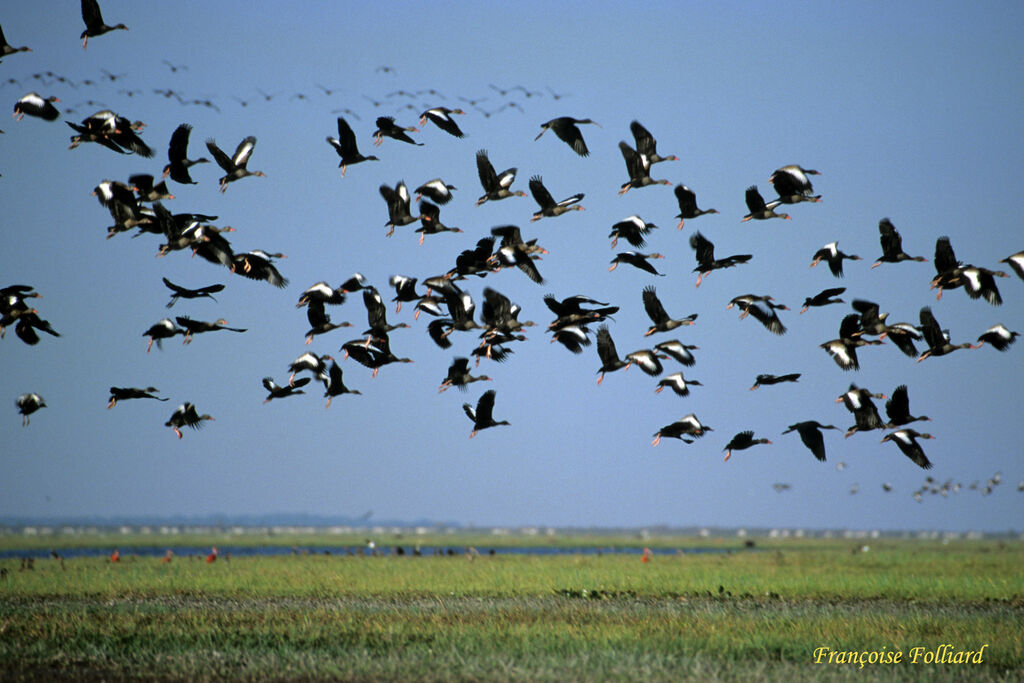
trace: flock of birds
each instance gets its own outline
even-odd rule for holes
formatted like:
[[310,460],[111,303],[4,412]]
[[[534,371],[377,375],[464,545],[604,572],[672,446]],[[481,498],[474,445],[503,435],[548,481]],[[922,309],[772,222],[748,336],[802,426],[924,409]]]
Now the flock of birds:
[[[440,350],[452,348],[456,338],[474,338],[468,352],[454,358],[438,392],[491,379],[474,373],[470,362],[508,362],[532,321],[520,320],[521,307],[490,285],[482,288],[480,311],[466,284],[513,267],[537,284],[545,282],[537,263],[548,251],[514,225],[500,225],[456,255],[449,270],[427,276],[395,275],[389,279],[397,315],[405,302],[430,318],[424,329]],[[189,158],[191,125],[183,122],[170,136],[162,179],[144,174],[99,182],[93,193],[112,218],[107,238],[130,232],[162,239],[157,254],[192,253],[230,273],[283,289],[290,285],[275,263],[285,255],[260,249],[239,250],[227,240],[233,228],[213,225],[217,217],[192,212],[172,213],[163,203],[173,199],[167,180],[184,187],[207,181],[199,164],[220,167],[220,193],[237,181],[266,177],[248,166],[257,151],[257,137],[245,135],[230,156],[211,138],[204,143],[211,158]],[[552,340],[574,355],[596,346],[598,384],[609,374],[635,365],[658,381],[655,390],[685,397],[702,384],[679,369],[695,366],[697,346],[663,336],[696,324],[697,314],[669,314],[652,284],[641,291],[642,305],[652,324],[643,336],[663,335],[660,342],[619,355],[608,322],[621,307],[583,294],[542,299],[554,317],[545,327]],[[918,322],[892,322],[878,303],[855,297],[834,338],[819,344],[843,371],[859,370],[858,348],[891,342],[917,362],[986,344],[1004,352],[1020,335],[997,323],[971,342],[953,343],[928,305],[920,309]],[[295,306],[307,309],[306,343],[352,323],[334,321],[327,308],[342,306],[358,291],[366,312],[367,330],[338,349],[342,356],[377,373],[388,365],[412,362],[392,351],[392,336],[410,323],[389,323],[385,294],[358,273],[336,287],[324,280],[305,288]],[[855,423],[846,430],[811,419],[793,422],[781,434],[796,433],[816,460],[826,461],[825,431],[845,431],[845,436],[878,430],[919,468],[933,467],[920,442],[935,438],[912,427],[930,418],[911,413],[908,387],[900,384],[889,396],[853,384],[834,400],[849,409]],[[420,241],[443,232],[463,232],[441,222],[441,208],[454,200],[457,188],[436,177],[411,191],[403,181],[379,186],[387,237],[403,226],[416,225]],[[70,148],[93,142],[119,154],[151,159],[157,153],[141,136],[145,125],[104,108],[79,121],[64,121],[73,131]],[[314,380],[322,384],[328,408],[335,397],[362,393],[345,385],[341,366],[335,356],[307,351],[289,364],[290,378],[280,385],[270,375],[262,379],[267,402],[303,394]],[[822,202],[809,179],[821,173],[793,164],[778,167],[768,179],[777,196],[767,201],[755,185],[745,189],[746,220],[790,219],[780,208]],[[960,287],[971,297],[996,306],[1003,302],[996,281],[1009,273],[959,262],[947,237],[936,240],[932,286],[939,294]],[[13,284],[0,288],[0,336],[13,324],[17,338],[33,346],[40,342],[39,332],[61,336],[29,301],[41,295],[29,284]],[[636,119],[628,125],[633,143],[619,141],[626,177],[618,193],[673,182],[651,177],[656,164],[679,159],[658,153],[655,137]],[[468,115],[464,109],[433,105],[419,113],[419,127],[400,125],[393,116],[378,116],[372,137],[375,148],[393,144],[425,146],[411,137],[429,123],[457,140],[465,137],[456,117]],[[635,214],[611,225],[611,247],[625,240],[634,250],[617,252],[607,270],[629,265],[656,277],[663,275],[655,264],[663,254],[640,252],[655,226]],[[141,333],[150,348],[178,335],[188,344],[196,335],[221,331],[245,333],[221,319],[211,322],[180,316],[163,318]],[[474,152],[482,192],[475,205],[528,196],[515,186],[518,168],[497,172],[486,149]],[[538,173],[526,185],[537,206],[530,223],[584,210],[584,194],[573,187],[554,196]],[[753,254],[716,255],[714,243],[697,230],[688,238],[695,257],[696,287],[716,271],[740,267],[751,261]],[[778,312],[790,310],[766,294],[743,294],[729,301],[743,320],[750,315],[775,336],[788,332]],[[336,117],[337,135],[325,139],[336,153],[342,179],[358,165],[380,159],[361,153],[350,119],[360,118],[348,109],[348,118]],[[600,123],[563,115],[542,123],[536,141],[549,131],[581,158],[591,154],[580,126]],[[472,425],[469,436],[510,422],[496,417],[497,393],[493,388],[462,408]],[[893,222],[884,217],[878,224],[881,253],[871,267],[927,259],[907,254]],[[714,430],[691,413],[654,431],[652,446],[670,437],[690,444]],[[59,120],[58,98],[30,92],[15,102],[14,116]],[[184,401],[164,423],[178,436],[215,418]],[[83,42],[127,26],[105,24],[95,0],[82,0]],[[695,191],[676,183],[673,191],[679,207],[678,226],[719,211],[699,208]],[[825,261],[834,277],[843,277],[843,262],[862,260],[830,242],[813,255],[811,267]],[[191,289],[164,278],[172,308],[178,300],[211,299],[226,286],[217,284]],[[736,452],[773,441],[750,430],[740,430],[723,445],[726,461]],[[167,401],[156,388],[111,387],[108,407],[136,398]],[[843,303],[844,287],[830,287],[806,298],[800,311]],[[24,393],[15,401],[24,424],[47,403],[38,393]],[[800,373],[776,375],[759,373],[751,389],[799,381]],[[1024,281],[1023,250],[1001,260]],[[0,59],[30,49],[9,46],[0,29]],[[873,399],[886,399],[884,420]],[[522,88],[527,97],[542,95]]]

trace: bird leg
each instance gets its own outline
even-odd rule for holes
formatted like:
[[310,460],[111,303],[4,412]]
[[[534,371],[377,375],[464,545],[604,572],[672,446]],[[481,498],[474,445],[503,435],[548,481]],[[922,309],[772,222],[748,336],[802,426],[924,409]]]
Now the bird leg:
[[726,455],[723,459],[723,461],[727,461],[730,459],[731,455],[731,450],[729,450]]
[[658,446],[660,443],[661,439],[661,435],[659,433],[654,439],[651,443],[652,446]]

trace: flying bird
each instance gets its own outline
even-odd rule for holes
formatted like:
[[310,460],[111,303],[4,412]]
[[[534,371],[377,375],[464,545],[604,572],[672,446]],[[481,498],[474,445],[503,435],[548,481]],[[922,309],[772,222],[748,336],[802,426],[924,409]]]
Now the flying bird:
[[782,203],[779,199],[766,203],[756,186],[751,186],[746,189],[745,198],[749,213],[743,217],[742,221],[747,221],[752,219],[761,220],[776,218],[790,219],[790,215],[783,213],[777,213],[773,210]]
[[477,200],[476,205],[480,205],[487,201],[495,201],[514,196],[526,196],[525,192],[520,190],[514,191],[510,190],[511,185],[514,181],[517,172],[517,168],[511,168],[497,174],[489,160],[487,151],[482,149],[476,152],[476,162],[480,181],[485,194]]
[[832,425],[823,425],[815,421],[802,421],[789,426],[782,434],[785,434],[797,431],[804,445],[810,450],[817,460],[822,462],[826,461],[826,455],[823,435],[820,430],[827,429],[841,431],[839,428]]
[[495,390],[488,390],[480,397],[474,410],[472,404],[466,403],[463,404],[463,409],[465,413],[473,423],[473,428],[469,438],[473,438],[480,430],[501,425],[507,425],[511,424],[507,420],[496,421],[493,417],[493,411],[496,394]]
[[365,156],[359,152],[354,132],[346,121],[341,117],[337,117],[338,138],[327,136],[325,141],[334,148],[340,158],[339,165],[342,177],[344,177],[348,166],[365,161],[380,160],[374,155]]
[[159,398],[153,394],[159,390],[154,387],[147,387],[143,389],[132,387],[111,387],[110,388],[110,395],[107,407],[109,409],[113,408],[120,400],[141,399],[147,398],[165,402],[169,400],[168,398]]
[[589,155],[589,151],[577,124],[588,124],[601,125],[590,119],[576,119],[572,117],[562,116],[541,124],[542,131],[536,136],[535,140],[539,139],[548,129],[552,130],[560,139],[566,143],[580,156],[585,157]]
[[187,149],[192,126],[186,123],[181,123],[172,135],[169,145],[168,152],[169,163],[163,168],[163,178],[169,177],[174,181],[183,184],[198,184],[190,176],[189,169],[197,164],[210,162],[205,157],[194,160],[187,159]]
[[248,136],[240,142],[233,156],[229,158],[216,144],[212,138],[206,141],[206,145],[215,160],[225,173],[219,180],[220,192],[224,193],[229,183],[250,176],[266,177],[262,171],[250,171],[246,166],[254,149],[257,139],[253,136]]
[[680,211],[675,217],[680,219],[676,229],[682,230],[685,219],[693,219],[706,214],[715,214],[720,213],[715,209],[702,210],[697,207],[696,195],[691,189],[684,185],[680,184],[675,187],[674,191]]
[[83,49],[87,49],[87,43],[89,38],[99,36],[114,30],[128,30],[128,28],[124,23],[119,23],[113,26],[108,26],[104,21],[97,0],[81,0],[81,14],[86,27],[79,37],[83,40]]
[[37,393],[32,392],[19,395],[16,400],[16,404],[18,411],[22,416],[22,427],[27,426],[30,422],[30,415],[42,408],[47,406],[43,398]]
[[185,402],[176,409],[165,425],[172,428],[177,437],[181,439],[183,435],[180,428],[186,426],[192,429],[198,429],[202,427],[204,422],[215,420],[212,416],[205,414],[199,415],[195,406],[190,402]]
[[576,203],[584,198],[584,193],[578,193],[556,203],[549,191],[544,187],[542,176],[536,175],[529,180],[529,189],[540,209],[534,213],[531,222],[539,220],[544,217],[555,217],[572,210],[581,211],[585,208]]
[[884,443],[888,441],[894,442],[906,456],[923,469],[932,469],[933,466],[925,454],[917,439],[931,439],[936,438],[929,434],[919,433],[912,429],[907,428],[898,430],[884,436],[880,443]]

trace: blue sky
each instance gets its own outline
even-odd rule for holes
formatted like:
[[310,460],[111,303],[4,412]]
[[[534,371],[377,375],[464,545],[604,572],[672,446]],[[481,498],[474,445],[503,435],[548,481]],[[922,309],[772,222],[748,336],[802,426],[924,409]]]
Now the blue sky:
[[[880,253],[877,221],[888,216],[902,233],[906,251],[932,258],[936,238],[948,234],[960,260],[989,268],[1023,248],[1018,180],[1024,131],[1020,36],[1024,9],[1008,5],[807,3],[781,19],[776,5],[744,3],[647,3],[641,12],[602,2],[583,12],[573,6],[394,3],[386,18],[369,6],[315,2],[252,11],[251,3],[136,4],[105,0],[104,19],[131,27],[81,43],[79,4],[19,5],[0,17],[8,42],[34,50],[3,59],[1,97],[10,106],[28,90],[61,97],[62,119],[77,122],[102,107],[148,124],[142,136],[158,154],[149,160],[88,145],[68,151],[69,127],[36,119],[3,123],[0,200],[6,214],[0,284],[29,283],[44,295],[35,305],[62,335],[28,348],[10,332],[0,343],[3,396],[10,414],[0,422],[0,516],[44,516],[298,512],[455,520],[468,524],[785,526],[1000,530],[1017,528],[1024,512],[1019,426],[1022,346],[1001,354],[988,347],[915,363],[888,344],[863,350],[859,372],[842,372],[818,345],[835,337],[849,304],[796,313],[804,297],[837,285],[910,323],[927,304],[956,342],[971,341],[997,322],[1024,333],[1024,282],[1015,276],[997,281],[1005,302],[998,308],[954,290],[935,301],[932,263],[870,265]],[[333,354],[367,325],[360,296],[329,312],[354,324],[304,345],[305,314],[293,306],[304,288],[322,279],[336,286],[358,270],[391,299],[388,277],[397,272],[422,279],[446,271],[458,253],[501,224],[517,224],[551,252],[537,263],[546,282],[539,286],[512,269],[462,283],[479,304],[485,284],[511,297],[537,325],[507,363],[480,364],[493,381],[437,395],[450,361],[476,347],[476,337],[456,334],[452,350],[437,349],[408,305],[388,319],[412,325],[391,335],[395,352],[416,362],[384,368],[377,378],[351,360],[342,362],[346,384],[364,395],[338,397],[327,411],[319,390],[264,405],[263,376],[286,382],[288,364],[306,350]],[[287,290],[241,278],[181,252],[154,259],[161,240],[153,235],[105,237],[111,216],[89,194],[100,180],[161,173],[170,134],[183,121],[193,125],[190,156],[204,155],[208,136],[230,151],[248,134],[259,139],[249,167],[266,172],[217,192],[218,167],[195,166],[196,186],[173,185],[169,209],[218,215],[236,250],[282,251]],[[704,383],[685,398],[653,392],[657,381],[632,368],[597,383],[594,346],[577,357],[548,342],[546,295],[584,294],[622,307],[609,326],[621,355],[673,336],[700,347],[694,368],[666,367]],[[829,462],[819,464],[785,426],[808,418],[847,428],[853,417],[833,401],[852,382],[884,394],[907,383],[913,413],[929,415],[931,473],[917,468],[878,432],[825,436]],[[679,161],[656,165],[652,175],[694,188],[701,206],[720,210],[675,229],[677,208],[670,186],[616,193],[627,174],[617,144],[638,118]],[[411,225],[385,238],[386,207],[376,188],[404,179],[411,188],[439,175],[459,189],[440,217],[465,233],[430,236],[421,247]],[[496,168],[518,167],[517,189],[539,173],[556,199],[583,191],[586,210],[530,224],[531,197],[480,205],[474,152],[487,149]],[[741,222],[747,185],[771,198],[770,173],[791,162],[816,169],[821,203],[789,207],[793,220]],[[623,266],[608,273],[610,226],[633,213],[657,225],[646,250],[664,253],[658,278]],[[413,136],[425,146],[371,145],[376,115],[395,115],[404,126],[435,105],[463,106],[460,140],[430,125]],[[142,332],[169,313],[249,328],[245,334],[218,333],[146,353]],[[780,313],[790,331],[779,338],[725,307],[732,296],[767,293],[794,310]],[[750,264],[711,275],[697,290],[688,236],[698,228],[722,254],[752,253]],[[696,326],[650,339],[640,291],[653,283],[670,314],[700,314]],[[363,153],[382,157],[339,174],[336,154],[325,142],[343,108]],[[592,155],[581,159],[550,133],[534,142],[541,123],[562,114],[598,121],[582,129]],[[496,417],[513,423],[467,438],[472,426],[460,408],[489,388],[497,390]],[[691,412],[715,430],[691,446],[672,440],[650,447],[655,430]],[[834,241],[866,260],[847,264],[843,281],[808,265],[819,246]],[[217,418],[179,441],[163,423],[182,400]],[[189,287],[225,283],[217,301],[180,302],[168,312],[162,276]],[[156,386],[170,402],[130,401],[105,410],[109,386]],[[747,428],[775,442],[721,459],[730,436]],[[48,405],[23,429],[13,399],[27,390],[42,394]],[[965,487],[956,495],[911,497],[927,475]],[[799,383],[748,390],[761,372],[802,372]],[[186,105],[152,92],[167,87],[220,108]],[[999,472],[1004,480],[989,497],[966,488]]]

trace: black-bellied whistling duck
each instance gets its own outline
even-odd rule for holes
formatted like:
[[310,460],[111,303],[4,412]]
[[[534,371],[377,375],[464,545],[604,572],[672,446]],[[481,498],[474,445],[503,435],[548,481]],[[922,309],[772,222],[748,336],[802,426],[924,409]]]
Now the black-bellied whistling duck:
[[644,337],[659,332],[667,332],[682,326],[693,325],[698,315],[693,314],[681,319],[673,319],[668,315],[658,297],[654,286],[649,285],[643,289],[642,297],[645,310],[653,325],[644,333]]
[[537,254],[548,254],[547,250],[537,244],[536,238],[524,242],[519,227],[511,224],[504,226],[496,226],[491,229],[491,234],[501,239],[498,249],[492,256],[498,263],[498,268],[513,266],[517,267],[533,281],[538,284],[543,284],[544,281],[534,261],[542,258]]
[[37,393],[32,392],[19,395],[16,400],[16,404],[18,411],[22,416],[22,426],[27,426],[30,422],[30,415],[42,408],[47,406],[43,398]]
[[327,136],[325,141],[334,148],[340,158],[339,165],[342,177],[345,176],[347,166],[371,160],[380,160],[374,155],[365,156],[359,152],[354,132],[349,125],[342,117],[337,117],[338,138]]
[[322,304],[340,305],[344,303],[346,299],[346,295],[342,288],[333,288],[325,281],[319,281],[305,290],[300,297],[296,305],[297,308],[316,302]]
[[250,250],[252,251],[233,255],[231,271],[250,279],[266,281],[275,287],[282,288],[288,286],[288,279],[282,277],[274,264],[274,259],[286,257],[282,253],[269,253],[262,250]]
[[763,374],[758,374],[753,385],[750,388],[751,391],[755,390],[762,386],[767,386],[787,382],[797,382],[802,373],[792,373],[783,375]]
[[788,204],[794,204],[802,202],[820,202],[820,195],[813,195],[813,188],[807,174],[818,174],[818,172],[806,170],[794,165],[789,165],[776,170],[769,179],[779,197],[780,202]]
[[626,165],[629,180],[621,185],[619,194],[625,194],[629,189],[658,184],[665,185],[671,185],[671,181],[664,179],[660,180],[651,178],[650,173],[651,162],[644,156],[633,149],[623,141],[619,141],[619,148]]
[[978,337],[976,346],[979,347],[986,343],[990,344],[999,351],[1006,351],[1015,342],[1017,337],[1021,335],[1017,332],[1011,331],[1002,324],[998,324],[991,327]]
[[194,335],[209,332],[224,330],[241,333],[246,332],[247,328],[234,328],[226,326],[227,321],[222,318],[212,322],[197,320],[193,320],[186,316],[178,316],[174,319],[185,331],[183,344],[190,344]]
[[493,166],[490,162],[486,150],[481,149],[476,152],[476,161],[479,179],[485,194],[477,200],[476,205],[478,206],[487,201],[495,201],[514,196],[527,196],[525,191],[518,190],[513,192],[509,189],[515,178],[517,171],[515,167],[507,169],[500,174],[496,173]]
[[376,377],[381,367],[395,363],[413,363],[411,358],[399,358],[391,351],[389,337],[385,335],[372,340],[372,345],[367,348],[365,340],[360,339],[346,342],[342,347],[346,355],[360,364],[372,369],[372,378]]
[[909,399],[908,390],[906,385],[898,385],[885,405],[885,410],[890,422],[885,427],[890,428],[902,426],[917,421],[930,421],[931,418],[924,416],[912,416],[909,411]]
[[206,157],[190,161],[187,156],[187,149],[192,126],[186,123],[182,123],[176,128],[169,142],[168,153],[169,163],[163,168],[163,177],[169,177],[176,182],[183,184],[198,184],[190,176],[189,169],[197,164],[210,162]]
[[368,343],[374,339],[384,337],[396,329],[410,327],[407,323],[388,324],[387,319],[387,309],[379,292],[375,287],[365,287],[363,291],[363,301],[366,309],[369,328],[363,334],[369,335]]
[[847,438],[856,432],[877,429],[884,429],[884,424],[872,399],[873,398],[886,399],[886,395],[879,393],[872,393],[867,389],[858,387],[852,383],[847,391],[836,399],[837,403],[841,402],[855,417],[855,425],[848,429],[845,435]]
[[15,48],[7,42],[7,41],[0,26],[0,59],[20,52],[27,52],[31,51],[31,48],[24,46]]
[[774,209],[781,204],[781,200],[774,200],[766,203],[756,186],[749,186],[745,193],[745,198],[749,213],[743,217],[742,221],[747,221],[752,219],[761,220],[776,218],[791,219],[788,214],[775,212]]
[[471,375],[469,368],[469,359],[465,357],[456,357],[448,368],[447,375],[441,384],[438,390],[439,393],[446,391],[450,387],[455,386],[461,391],[466,391],[469,384],[478,381],[489,381],[492,379],[485,375],[475,376]]
[[658,446],[663,438],[676,438],[688,443],[692,443],[695,438],[699,438],[709,431],[714,431],[711,427],[702,424],[693,412],[676,421],[663,427],[654,434],[654,439],[651,443],[652,446]]
[[1024,251],[1021,251],[1014,254],[999,261],[999,262],[1008,264],[1021,279],[1024,280]]
[[304,377],[290,381],[289,384],[282,386],[276,384],[272,377],[267,376],[262,379],[262,383],[265,389],[269,392],[267,397],[264,401],[265,404],[276,398],[282,398],[298,394],[306,393],[301,388],[312,380],[308,377]]
[[428,326],[428,333],[432,340],[442,349],[449,348],[452,342],[447,338],[453,331],[468,331],[476,329],[483,329],[474,319],[476,306],[470,294],[451,285],[444,293],[450,318],[438,318],[430,322]]
[[389,238],[393,234],[395,227],[407,225],[416,222],[421,216],[412,216],[410,212],[411,197],[404,181],[399,181],[394,189],[385,184],[380,185],[379,192],[386,202],[388,207],[389,220],[384,226],[390,228],[386,234]]
[[179,334],[184,335],[185,331],[175,325],[171,319],[165,318],[154,324],[146,331],[142,335],[150,338],[147,347],[147,353],[149,353],[154,342],[156,342],[158,348],[162,348],[162,339],[168,339]]
[[319,356],[311,352],[305,352],[289,365],[289,369],[291,373],[289,380],[289,385],[294,385],[294,378],[297,373],[304,371],[309,371],[313,373],[315,377],[326,385],[328,382],[328,371],[326,363],[327,360],[333,360],[333,356],[327,355]]
[[659,394],[664,388],[669,387],[679,396],[688,396],[690,393],[689,386],[703,386],[700,381],[685,378],[682,372],[677,372],[667,376],[660,380],[654,392]]
[[860,369],[856,351],[858,347],[868,345],[882,345],[882,341],[862,339],[859,314],[849,314],[842,319],[838,338],[823,343],[818,346],[826,350],[833,358],[838,366],[845,371]]
[[647,164],[653,164],[665,161],[679,161],[678,157],[675,155],[662,156],[657,153],[657,142],[650,132],[642,125],[635,120],[630,123],[630,129],[635,141],[636,151],[647,159]]
[[[558,329],[566,326],[599,322],[619,311],[619,306],[610,306],[605,302],[601,302],[585,296],[577,295],[560,300],[549,294],[543,298],[544,303],[556,316],[556,320],[549,325],[549,329]],[[584,304],[591,304],[603,307],[596,309],[584,308]]]
[[129,177],[128,182],[136,188],[139,202],[154,202],[166,199],[175,199],[174,195],[169,192],[166,182],[162,181],[158,183],[155,182],[155,178],[149,174],[136,174]]
[[493,256],[495,237],[485,237],[477,241],[475,248],[464,250],[456,257],[455,267],[448,271],[445,275],[445,279],[458,280],[463,279],[470,275],[482,277],[493,271],[495,266]]
[[190,401],[179,405],[165,425],[172,428],[177,437],[181,439],[183,435],[180,428],[186,426],[193,429],[197,429],[201,428],[204,422],[210,420],[215,420],[212,416],[206,414],[200,415],[197,411],[195,406]]
[[665,257],[659,253],[652,253],[646,254],[632,251],[617,253],[615,257],[611,260],[611,265],[608,270],[613,271],[622,263],[628,264],[657,276],[664,276],[664,274],[658,272],[654,266],[647,259],[661,259]]
[[766,438],[754,438],[754,432],[751,430],[736,433],[722,451],[727,451],[722,461],[729,461],[733,450],[743,450],[759,444],[771,444],[772,442]]
[[625,219],[614,224],[608,236],[612,238],[611,248],[615,248],[619,239],[624,239],[632,246],[638,248],[643,248],[646,244],[644,236],[658,227],[654,224],[645,222],[639,215],[631,215]]
[[453,196],[452,191],[458,189],[454,186],[448,184],[440,178],[435,178],[417,187],[415,198],[418,202],[424,194],[432,201],[439,205],[444,205],[451,201]]
[[813,260],[809,267],[815,267],[822,260],[826,260],[833,275],[840,278],[844,276],[842,262],[844,259],[851,260],[862,260],[860,256],[846,254],[838,249],[838,242],[832,242],[825,245],[814,254]]
[[536,136],[535,140],[539,139],[548,129],[552,130],[559,138],[570,146],[578,155],[585,157],[589,155],[589,151],[577,124],[591,124],[601,126],[590,119],[576,119],[572,117],[562,116],[541,124],[542,131]]
[[697,265],[692,272],[698,272],[697,287],[702,283],[703,277],[714,270],[732,267],[747,262],[753,257],[749,254],[734,255],[720,259],[716,259],[714,253],[714,244],[698,231],[689,238],[690,247],[694,249]]
[[552,336],[551,343],[557,342],[563,345],[566,349],[575,354],[582,353],[583,348],[591,345],[591,341],[588,335],[589,329],[586,325],[580,324],[570,324],[551,330]]
[[912,429],[908,428],[898,430],[884,436],[880,443],[884,443],[887,441],[895,442],[902,452],[916,464],[923,469],[932,469],[933,465],[928,459],[921,446],[917,442],[917,438],[928,439],[934,439],[933,435],[927,434],[919,433]]
[[880,242],[883,253],[870,268],[875,268],[884,263],[896,263],[907,260],[921,262],[926,262],[926,258],[922,256],[910,256],[903,251],[902,244],[902,239],[899,233],[888,218],[882,218],[879,223]]
[[423,112],[420,117],[419,125],[424,127],[428,120],[432,122],[444,131],[455,137],[460,138],[464,137],[464,133],[460,129],[456,122],[451,117],[452,114],[465,115],[465,111],[460,108],[452,109],[443,106],[429,109]]
[[162,398],[152,395],[159,390],[154,387],[147,387],[143,389],[132,387],[112,387],[110,389],[110,396],[107,407],[109,409],[113,408],[119,401],[133,399],[154,399],[163,402],[169,401],[169,398]]
[[262,171],[251,171],[246,167],[257,141],[256,136],[248,136],[240,142],[233,156],[229,158],[216,144],[215,140],[211,138],[206,141],[207,148],[213,156],[218,165],[224,170],[225,174],[219,179],[220,192],[224,193],[229,183],[251,176],[266,177]]
[[523,328],[536,326],[533,321],[520,321],[518,317],[522,310],[518,304],[514,304],[507,296],[490,287],[484,287],[483,292],[484,299],[481,311],[481,317],[485,330],[480,336],[488,339],[498,336],[516,335],[522,332]]
[[660,361],[661,358],[665,358],[668,356],[660,356],[655,351],[648,349],[641,349],[630,353],[625,356],[627,370],[634,365],[638,366],[644,373],[653,376],[660,375],[663,371],[663,367]]
[[465,413],[474,424],[474,427],[469,438],[473,438],[480,430],[501,425],[507,425],[511,424],[507,420],[496,421],[493,417],[493,411],[496,394],[495,390],[488,390],[480,397],[475,408],[468,403],[463,403],[463,409]]
[[59,337],[62,335],[55,331],[49,322],[40,318],[36,309],[32,308],[21,312],[17,317],[15,328],[15,335],[25,343],[29,345],[34,345],[40,342],[40,338],[36,332],[37,329],[45,332],[54,337]]
[[604,378],[605,373],[617,371],[628,366],[630,364],[619,357],[613,340],[607,325],[601,325],[598,330],[597,335],[597,351],[601,362],[601,366],[597,372],[601,374],[596,383],[601,384]]
[[914,341],[921,340],[922,336],[919,330],[914,326],[909,323],[902,322],[886,325],[887,339],[893,342],[900,350],[904,354],[912,358],[917,358],[919,354],[914,344]]
[[348,293],[360,290],[372,286],[362,273],[356,272],[339,286],[343,293]]
[[932,289],[938,288],[937,300],[941,298],[944,290],[956,288],[963,285],[963,281],[959,276],[962,263],[956,258],[949,236],[940,236],[936,241],[934,261],[933,262],[937,273],[931,284]]
[[45,98],[34,92],[29,92],[17,101],[13,108],[14,113],[13,116],[16,120],[20,120],[26,115],[44,119],[48,121],[54,121],[58,119],[60,115],[59,111],[52,103],[61,101],[55,96],[50,96]]
[[322,301],[314,299],[309,301],[307,312],[307,319],[310,325],[310,329],[306,331],[305,335],[306,339],[305,344],[311,344],[314,336],[326,333],[332,330],[351,326],[350,322],[332,323],[330,315],[326,313],[325,305]]
[[811,169],[805,169],[798,165],[788,165],[775,170],[769,180],[773,185],[776,181],[777,177],[788,176],[783,182],[794,184],[797,191],[803,194],[809,195],[813,194],[813,187],[808,175],[821,175],[819,171]]
[[823,425],[815,421],[803,421],[791,425],[782,433],[785,434],[797,431],[804,445],[810,450],[817,460],[822,462],[826,461],[826,455],[823,435],[820,430],[827,429],[841,431],[839,428],[832,425]]
[[790,310],[787,306],[774,303],[771,296],[747,294],[733,298],[727,306],[727,310],[736,305],[742,312],[739,318],[743,319],[749,314],[759,321],[765,328],[774,334],[781,335],[786,333],[787,329],[777,315],[776,310]]
[[461,228],[446,225],[440,221],[440,208],[436,205],[428,201],[422,200],[419,205],[421,227],[416,229],[416,233],[420,233],[419,244],[422,245],[427,234],[438,234],[442,232],[452,232],[459,233],[463,232]]
[[216,284],[194,289],[185,288],[170,281],[166,278],[161,278],[166,287],[172,291],[171,299],[166,305],[167,309],[173,307],[176,302],[179,298],[189,299],[206,298],[216,301],[212,294],[223,290],[226,286],[222,284]]
[[381,145],[385,136],[410,144],[423,147],[423,143],[416,142],[405,133],[408,132],[418,132],[419,129],[412,127],[401,127],[396,124],[394,118],[389,116],[381,116],[376,119],[377,130],[374,134],[374,143],[377,147]]
[[325,383],[326,389],[324,396],[328,399],[325,409],[329,408],[334,397],[346,394],[362,395],[360,391],[346,387],[343,381],[342,369],[332,358],[332,362],[328,372],[329,381]]
[[975,299],[983,298],[992,305],[997,306],[1002,304],[1002,299],[995,281],[994,277],[1008,277],[1007,273],[1000,271],[995,271],[971,265],[967,265],[957,269],[959,277],[963,282],[964,289],[970,298]]
[[869,301],[861,299],[854,299],[851,303],[852,308],[860,313],[860,318],[859,325],[863,334],[877,336],[883,340],[887,335],[887,327],[885,323],[889,313],[879,313],[879,304]]
[[403,302],[410,302],[422,300],[422,296],[415,291],[416,286],[418,279],[396,274],[389,278],[389,284],[396,289],[396,296],[390,299],[396,303],[395,313],[401,312]]
[[79,37],[83,40],[83,49],[87,49],[87,43],[89,38],[99,36],[114,30],[128,30],[128,28],[124,23],[119,23],[113,26],[106,25],[103,19],[97,0],[81,0],[81,14],[86,27]]
[[530,178],[528,186],[533,197],[540,207],[538,211],[534,213],[531,222],[539,220],[544,217],[555,217],[572,210],[581,211],[585,209],[577,203],[583,199],[584,193],[577,193],[557,203],[544,185],[541,176],[536,175]]
[[801,314],[807,311],[811,307],[816,307],[825,306],[831,304],[839,304],[844,303],[844,299],[834,298],[846,291],[844,286],[839,288],[828,288],[811,297],[806,297],[802,307],[799,313]]
[[680,211],[675,217],[680,219],[676,229],[682,230],[686,219],[693,219],[706,214],[715,214],[720,213],[715,209],[702,210],[697,207],[696,196],[694,192],[685,185],[680,184],[675,187],[674,191]]
[[920,311],[920,330],[929,348],[918,357],[917,361],[920,362],[929,357],[946,355],[958,349],[972,349],[977,347],[969,343],[952,344],[944,333],[931,311],[930,307],[923,307]]
[[685,366],[689,367],[695,365],[695,358],[690,351],[699,350],[699,346],[683,344],[678,340],[669,340],[655,345],[655,349],[664,353],[673,358]]

